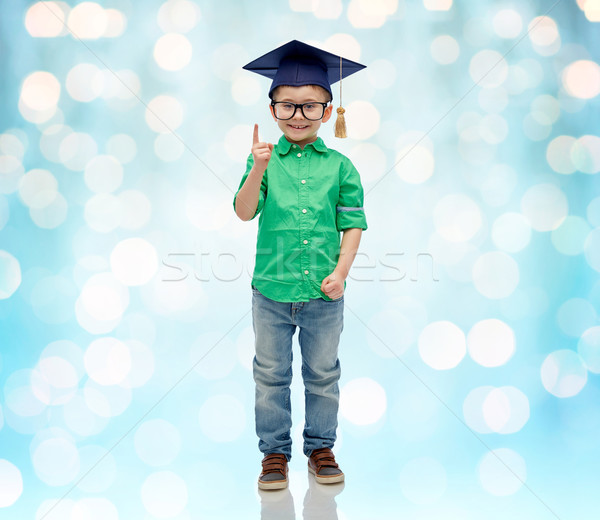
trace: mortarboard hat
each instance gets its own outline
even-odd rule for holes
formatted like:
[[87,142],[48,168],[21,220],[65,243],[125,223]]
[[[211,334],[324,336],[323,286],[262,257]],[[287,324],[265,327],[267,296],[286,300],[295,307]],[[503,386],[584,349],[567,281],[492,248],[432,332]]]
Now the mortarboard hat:
[[275,88],[282,85],[296,86],[309,85],[317,85],[322,87],[332,96],[331,85],[340,80],[340,106],[337,110],[338,116],[335,133],[336,137],[346,137],[345,129],[344,110],[341,105],[341,80],[346,77],[366,67],[366,66],[328,52],[297,40],[293,40],[269,52],[247,64],[242,68],[273,79],[269,92],[270,98]]

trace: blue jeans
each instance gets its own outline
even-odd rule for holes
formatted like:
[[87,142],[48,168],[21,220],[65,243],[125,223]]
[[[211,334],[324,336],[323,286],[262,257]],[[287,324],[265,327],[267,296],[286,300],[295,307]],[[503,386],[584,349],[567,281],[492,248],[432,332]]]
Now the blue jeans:
[[303,433],[304,442],[303,451],[308,457],[313,450],[326,447],[332,448],[336,439],[337,418],[339,403],[339,392],[340,364],[338,358],[338,344],[343,325],[344,296],[331,302],[320,298],[304,302],[285,303],[274,301],[264,296],[253,285],[252,290],[252,310],[255,339],[255,356],[253,362],[253,375],[256,386],[255,399],[256,432],[259,438],[259,450],[264,453],[282,453],[290,461],[292,440],[290,434],[292,423],[291,417],[290,386],[292,379],[292,338],[298,325],[299,329],[298,337],[302,358],[302,373],[305,389],[305,423]]

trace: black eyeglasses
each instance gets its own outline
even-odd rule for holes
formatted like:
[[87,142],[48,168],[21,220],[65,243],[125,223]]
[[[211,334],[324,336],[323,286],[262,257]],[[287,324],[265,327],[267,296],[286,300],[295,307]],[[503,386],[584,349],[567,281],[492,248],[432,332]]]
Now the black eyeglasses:
[[309,102],[300,104],[296,104],[289,102],[278,102],[272,101],[271,104],[275,117],[280,120],[288,120],[293,118],[298,108],[300,108],[302,115],[308,120],[320,120],[323,116],[328,103],[329,102]]

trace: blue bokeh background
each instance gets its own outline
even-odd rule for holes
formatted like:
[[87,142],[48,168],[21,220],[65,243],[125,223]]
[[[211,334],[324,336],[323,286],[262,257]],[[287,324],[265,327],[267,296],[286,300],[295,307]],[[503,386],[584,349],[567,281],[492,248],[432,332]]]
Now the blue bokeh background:
[[[520,1],[411,0],[121,1],[107,2],[4,2],[0,8],[0,514],[1,518],[72,519],[163,518],[322,518],[590,519],[598,508],[600,403],[600,183],[600,3],[596,0]],[[334,139],[332,122],[320,129],[326,144],[349,156],[362,175],[368,224],[345,291],[345,324],[340,350],[342,369],[339,438],[334,451],[347,476],[345,488],[326,492],[307,478],[301,447],[303,390],[300,379],[293,382],[294,443],[289,492],[259,495],[255,488],[261,460],[253,425],[251,283],[257,220],[241,223],[231,209],[257,122],[262,139],[275,143],[280,134],[267,109],[269,81],[240,69],[248,61],[291,39],[299,39],[368,65],[342,83],[349,139]]]

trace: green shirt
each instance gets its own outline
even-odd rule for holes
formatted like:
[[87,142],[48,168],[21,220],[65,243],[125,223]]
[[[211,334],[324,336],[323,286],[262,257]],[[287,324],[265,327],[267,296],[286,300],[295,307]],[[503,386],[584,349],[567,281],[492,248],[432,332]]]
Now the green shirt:
[[[340,231],[349,228],[367,229],[366,219],[363,206],[363,190],[358,172],[350,160],[342,154],[326,147],[321,137],[301,149],[298,145],[292,144],[283,135],[275,146],[262,180],[257,208],[253,218],[260,213],[257,241],[256,259],[252,283],[265,297],[282,302],[298,302],[316,298],[331,300],[320,288],[324,278],[333,272],[337,264],[340,247]],[[253,155],[249,154],[246,170],[233,200],[234,210],[237,196],[253,165]]]

